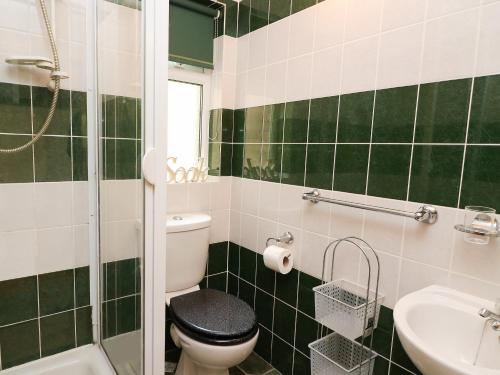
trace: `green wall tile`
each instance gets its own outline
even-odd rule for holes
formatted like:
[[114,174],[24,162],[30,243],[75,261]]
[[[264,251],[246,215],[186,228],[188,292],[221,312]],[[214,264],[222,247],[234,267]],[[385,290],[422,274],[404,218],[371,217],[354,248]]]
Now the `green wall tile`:
[[38,276],[39,284],[39,293],[40,315],[42,316],[56,313],[74,308],[75,299],[74,290],[74,270],[65,270],[61,271],[43,274]]
[[135,306],[136,310],[135,317],[135,328],[136,330],[141,329],[142,321],[141,323],[142,317],[142,298],[140,294],[136,294],[135,297]]
[[262,143],[263,120],[264,112],[264,106],[258,107],[252,107],[246,109],[245,118],[245,143]]
[[87,92],[71,91],[71,108],[72,136],[87,136]]
[[221,142],[222,136],[222,109],[214,109],[210,111],[209,126],[209,142]]
[[103,159],[104,159],[102,164],[104,169],[103,171],[104,179],[116,179],[116,139],[105,139],[103,142],[104,151],[103,149]]
[[261,172],[260,167],[261,169],[261,154],[262,144],[245,144],[244,149],[243,177],[247,178],[256,179],[260,179]]
[[232,273],[237,276],[239,275],[240,249],[240,248],[237,244],[230,242],[229,245],[228,266],[228,271]]
[[339,117],[337,141],[343,143],[357,143],[370,142],[370,138],[371,130],[374,99],[374,92],[372,91],[342,95],[340,98],[340,110]]
[[296,307],[297,303],[298,274],[297,269],[293,269],[286,275],[276,273],[276,285],[275,296],[281,300],[294,307]]
[[457,207],[458,201],[464,146],[426,145],[415,145],[413,153],[409,200],[412,201],[429,203],[446,206]]
[[474,90],[472,100],[468,138],[468,143],[493,143],[500,144],[500,75],[480,77],[474,79]]
[[308,353],[309,351],[308,344],[316,340],[319,327],[318,323],[313,319],[299,312],[297,315],[297,321],[295,329],[295,347],[304,353]]
[[227,293],[232,294],[230,295],[238,296],[238,277],[230,273],[228,273],[228,278]]
[[117,314],[116,305],[116,300],[114,300],[103,303],[102,312],[102,334],[103,338],[106,338],[116,336],[116,318]]
[[105,284],[104,299],[108,300],[116,298],[116,262],[110,262],[105,264],[105,271],[104,280]]
[[463,143],[465,140],[465,135],[469,106],[471,85],[472,79],[464,79],[460,80],[447,81],[424,84],[420,86],[419,98],[415,134],[415,143]]
[[230,109],[222,109],[222,142],[232,142],[233,138],[233,125],[234,111]]
[[298,305],[298,309],[309,316],[314,317],[315,309],[314,293],[312,288],[317,286],[321,284],[320,280],[314,277],[300,271],[299,278]]
[[90,283],[89,266],[85,267],[75,268],[75,299],[76,307],[81,307],[86,306],[90,304]]
[[[391,361],[403,367],[412,371],[412,372],[419,373],[418,369],[414,365],[409,358],[404,350],[400,341],[396,330],[394,330],[393,339],[392,350]],[[391,367],[391,374],[393,373]],[[400,372],[403,373],[405,372]]]
[[219,176],[221,173],[221,143],[219,143],[209,142],[208,161],[209,175],[215,176]]
[[116,262],[116,285],[117,297],[121,297],[128,296],[135,293],[136,289],[135,282],[136,284],[136,277],[135,273],[136,269],[135,258],[131,258],[129,259],[124,259]]
[[247,249],[243,247],[240,247],[240,267],[239,276],[246,281],[254,285],[255,284],[256,270],[256,254],[254,251]]
[[238,37],[244,36],[245,35],[249,33],[250,29],[250,16],[251,0],[243,0],[239,2],[238,23]]
[[360,194],[364,194],[366,189],[367,170],[368,166],[369,145],[363,145],[337,144],[336,149],[336,153],[334,177],[334,190]]
[[304,186],[304,174],[306,154],[306,144],[283,144],[282,172],[281,182],[285,184]]
[[232,169],[231,175],[237,177],[242,177],[243,171],[244,144],[233,144],[233,149],[231,167],[231,171]]
[[261,179],[266,181],[275,182],[280,182],[281,176],[281,165],[283,144],[262,144],[261,165]]
[[35,275],[30,277],[26,277],[8,280],[0,282],[0,301],[4,301],[0,310],[0,326],[38,317],[37,288],[37,279]]
[[307,144],[307,156],[306,177],[305,186],[329,190],[332,188],[333,176],[333,166],[335,149],[335,145],[331,144]]
[[293,347],[287,344],[286,342],[274,335],[273,334],[272,349],[272,357],[271,364],[284,375],[291,375],[293,367]]
[[275,22],[284,18],[290,15],[291,13],[291,4],[292,0],[271,0],[270,2],[269,23]]
[[210,244],[209,248],[208,269],[208,274],[210,275],[218,273],[227,271],[228,244],[227,242],[220,242],[218,243]]
[[500,212],[500,146],[468,146],[466,150],[466,155],[463,176],[460,204],[462,208],[468,205],[477,205],[491,207]]
[[389,361],[384,358],[377,356],[375,359],[374,369],[373,371],[373,375],[388,375],[389,373]]
[[73,181],[88,181],[88,153],[87,149],[88,139],[85,137],[71,137],[72,147],[72,177]]
[[221,146],[221,156],[220,175],[223,176],[230,176],[231,174],[232,151],[232,144],[228,143],[222,143]]
[[291,345],[293,345],[294,341],[295,324],[296,314],[296,310],[284,303],[278,300],[275,300],[274,311],[274,317],[273,332],[283,339]]
[[38,320],[33,320],[21,323],[5,327],[0,328],[0,345],[2,349],[1,353],[2,369],[5,369],[38,359],[40,358],[40,354],[38,328]]
[[40,318],[40,330],[41,352],[43,357],[59,353],[63,351],[71,349],[75,347],[75,329],[74,310],[62,313]]
[[316,4],[316,0],[292,0],[292,13],[296,13],[303,10],[308,8]]
[[268,362],[271,362],[272,334],[270,331],[266,329],[259,325],[259,336],[255,348],[255,352]]
[[207,287],[213,289],[220,290],[218,291],[226,292],[227,274],[228,273],[223,273],[216,275],[208,276],[207,281]]
[[[71,135],[71,108],[70,91],[60,89],[55,113],[50,124],[45,133],[46,134],[67,135]],[[33,117],[33,128],[35,133],[40,131],[46,119],[52,101],[53,93],[45,87],[40,87],[32,86],[32,93]]]
[[31,115],[31,92],[29,86],[6,83],[0,83],[0,133],[11,133],[32,134]]
[[116,319],[117,323],[117,334],[127,333],[135,330],[135,296],[130,296],[128,297],[120,298],[116,300],[117,311],[117,315]]
[[275,287],[275,272],[272,270],[266,267],[263,260],[263,256],[261,254],[257,254],[257,264],[256,285],[261,289],[265,291],[270,294],[274,295]]
[[245,140],[245,109],[238,109],[234,111],[234,125],[233,142],[238,143],[243,143]]
[[285,114],[285,104],[281,103],[279,104],[274,104],[265,106],[264,115],[264,120],[262,141],[265,143],[283,143],[283,134]]
[[247,282],[240,278],[239,281],[239,292],[238,297],[244,301],[253,308],[254,308],[255,289],[254,285]]
[[238,4],[231,0],[226,2],[226,10],[224,15],[226,24],[225,25],[225,35],[233,37],[237,37],[237,30],[238,8]]
[[258,289],[256,291],[255,306],[255,310],[257,317],[258,322],[263,325],[268,329],[272,329],[273,319],[273,314],[274,300],[272,296]]
[[[0,183],[11,183],[34,182],[33,164],[33,147],[31,146],[25,150],[11,154],[6,154],[0,153]],[[31,136],[15,135],[0,135],[0,148],[12,148],[20,146],[31,140]]]
[[82,308],[76,309],[75,315],[76,317],[76,332],[77,346],[80,346],[90,344],[93,342],[92,331],[92,308],[89,306]]
[[71,137],[60,137],[42,136],[34,146],[35,172],[35,182],[42,182],[71,181],[72,175],[71,139]]
[[408,183],[411,154],[411,145],[372,145],[370,159],[370,165],[368,183],[368,195],[402,200],[406,200]]
[[311,373],[311,366],[310,359],[298,351],[294,349],[294,360],[293,375],[310,375]]
[[142,155],[143,157],[142,150],[142,142],[141,140],[137,140],[136,143],[136,179],[141,179],[142,177]]
[[307,141],[309,110],[309,100],[304,100],[302,101],[290,102],[286,103],[285,115],[284,138],[284,143],[306,143]]
[[116,139],[116,179],[134,179],[136,176],[136,140],[120,139]]
[[373,131],[373,136],[372,141],[382,143],[412,143],[413,136],[417,98],[418,86],[407,86],[376,91]]
[[116,130],[118,138],[136,138],[136,122],[137,118],[136,113],[136,105],[137,99],[133,98],[117,96],[116,99]]
[[111,95],[103,95],[104,119],[104,123],[103,136],[108,137],[116,137],[116,97]]
[[328,97],[313,99],[311,100],[308,136],[308,143],[334,143],[336,140],[337,116],[338,110],[338,103],[339,99],[337,95],[332,97]]
[[251,0],[250,21],[250,31],[254,31],[258,29],[267,25],[268,24],[269,4],[270,0]]
[[392,375],[411,375],[416,374],[420,375],[420,372],[412,372],[405,369],[401,367],[394,363],[391,363],[390,366],[390,372],[388,372]]

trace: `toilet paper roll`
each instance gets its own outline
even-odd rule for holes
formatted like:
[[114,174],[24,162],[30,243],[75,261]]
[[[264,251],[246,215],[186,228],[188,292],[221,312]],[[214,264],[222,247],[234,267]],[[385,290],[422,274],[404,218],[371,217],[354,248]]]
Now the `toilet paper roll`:
[[282,274],[286,274],[290,272],[293,266],[293,258],[290,250],[273,245],[271,245],[265,249],[263,254],[264,262],[265,266],[273,270]]

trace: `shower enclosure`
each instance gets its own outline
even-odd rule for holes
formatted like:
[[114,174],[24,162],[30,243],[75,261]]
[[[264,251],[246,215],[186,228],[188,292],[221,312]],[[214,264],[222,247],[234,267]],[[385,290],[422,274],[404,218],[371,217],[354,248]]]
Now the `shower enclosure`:
[[165,160],[162,151],[166,138],[162,125],[167,112],[158,105],[166,101],[167,87],[168,54],[156,52],[159,47],[168,52],[168,2],[131,0],[5,0],[0,5],[0,149],[16,152],[0,152],[0,369],[12,374],[39,373],[50,367],[52,373],[112,374],[145,374],[162,373],[164,331],[163,280],[164,254],[157,250],[165,244],[163,229],[165,200],[164,171],[154,160]]

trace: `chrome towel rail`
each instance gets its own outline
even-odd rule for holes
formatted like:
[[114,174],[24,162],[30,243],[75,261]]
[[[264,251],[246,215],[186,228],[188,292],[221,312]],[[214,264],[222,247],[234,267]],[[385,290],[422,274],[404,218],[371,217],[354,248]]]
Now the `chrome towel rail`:
[[423,205],[415,212],[410,212],[388,208],[381,207],[352,202],[329,198],[322,197],[319,191],[316,189],[310,192],[303,193],[302,198],[303,200],[307,200],[313,203],[324,202],[345,206],[350,207],[368,210],[370,211],[381,212],[415,219],[416,221],[428,224],[434,224],[438,218],[438,213],[435,207],[428,205]]

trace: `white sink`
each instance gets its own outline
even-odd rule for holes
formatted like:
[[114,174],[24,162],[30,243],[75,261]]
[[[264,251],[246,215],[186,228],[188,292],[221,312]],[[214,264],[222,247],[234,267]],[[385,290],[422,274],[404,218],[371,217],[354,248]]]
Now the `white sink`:
[[394,310],[394,317],[395,325],[403,347],[413,362],[424,375],[500,375],[500,332],[495,332],[487,320],[479,316],[478,311],[482,308],[493,310],[493,302],[440,286],[431,286],[405,296],[398,301]]

